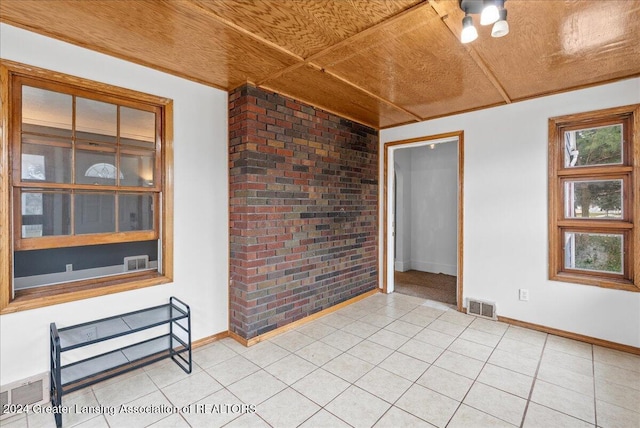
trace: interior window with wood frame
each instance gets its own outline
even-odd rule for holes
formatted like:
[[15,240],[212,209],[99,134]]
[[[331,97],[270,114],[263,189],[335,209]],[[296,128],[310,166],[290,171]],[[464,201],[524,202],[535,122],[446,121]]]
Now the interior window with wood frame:
[[4,313],[169,282],[172,275],[171,172],[171,100],[4,61],[0,64],[3,86],[3,146],[3,164],[2,197],[2,259],[11,261],[2,265],[1,309]]
[[640,292],[640,228],[635,224],[640,218],[639,200],[640,176],[639,170],[640,156],[639,130],[640,105],[622,107],[559,117],[549,119],[549,275],[551,280],[570,282]]

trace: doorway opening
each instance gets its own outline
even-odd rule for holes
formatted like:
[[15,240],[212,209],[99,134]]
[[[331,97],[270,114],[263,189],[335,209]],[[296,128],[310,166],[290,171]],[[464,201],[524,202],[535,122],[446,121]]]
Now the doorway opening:
[[388,293],[397,292],[436,301],[462,310],[463,295],[462,290],[463,196],[463,131],[427,137],[386,143],[384,147],[384,220],[383,269],[383,292]]

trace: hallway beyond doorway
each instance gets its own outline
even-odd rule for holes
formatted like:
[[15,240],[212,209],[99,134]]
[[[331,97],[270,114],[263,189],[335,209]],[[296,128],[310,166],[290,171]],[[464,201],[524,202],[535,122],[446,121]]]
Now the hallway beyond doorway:
[[451,305],[456,305],[456,296],[457,280],[456,276],[448,275],[440,273],[438,274],[414,270],[410,270],[405,272],[395,271],[394,275],[395,287],[394,291],[398,293],[436,301]]

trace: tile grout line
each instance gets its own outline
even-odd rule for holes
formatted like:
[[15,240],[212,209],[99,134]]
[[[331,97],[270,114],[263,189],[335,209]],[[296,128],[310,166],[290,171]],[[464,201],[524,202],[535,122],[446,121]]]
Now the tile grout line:
[[[456,414],[462,406],[464,401],[475,384],[480,374],[486,365],[487,362],[485,361],[482,367],[467,390],[464,395],[459,402],[459,403],[455,410],[445,425],[445,427],[449,425]],[[460,334],[460,335],[456,336],[455,340],[450,343],[445,350],[446,352],[452,344],[458,339],[462,333],[468,329],[468,324],[464,330]],[[488,360],[491,356],[495,350],[495,346],[487,359]],[[434,362],[434,365],[437,360],[437,358]],[[474,322],[472,321],[469,325]],[[504,334],[502,334],[501,339]],[[449,352],[454,352],[453,350]],[[441,354],[438,358],[440,358]]]
[[[170,404],[174,405],[173,404],[169,397],[164,392],[163,388],[161,388],[156,384],[160,392]],[[181,411],[177,412],[177,413],[184,422],[190,427],[191,427],[191,425],[186,419]],[[157,421],[156,422],[156,423],[170,417],[172,415],[171,414]],[[152,378],[151,381],[155,383],[155,382]],[[213,378],[210,374],[209,376],[213,379]],[[110,426],[107,421],[108,426],[110,427]],[[217,382],[218,381],[214,379],[214,381],[216,381]],[[171,383],[170,385],[166,385],[168,386],[172,385]],[[205,399],[208,395],[204,397]],[[106,421],[106,416],[105,419]]]
[[[433,367],[437,367],[443,370],[456,374],[457,373],[435,365],[445,352],[449,352],[466,357],[467,355],[451,349],[454,343],[459,340],[469,341],[478,344],[483,345],[482,341],[471,340],[460,337],[468,331],[478,331],[487,334],[491,334],[499,338],[498,342],[493,346],[487,358],[483,360],[476,360],[483,363],[478,373],[472,380],[471,385],[457,405],[455,410],[444,426],[451,424],[454,417],[460,410],[471,389],[477,384],[490,386],[506,393],[521,398],[525,398],[498,387],[478,380],[483,371],[487,366],[497,364],[494,362],[490,362],[491,357],[499,350],[500,341],[506,338],[510,340],[515,340],[522,341],[507,336],[510,327],[507,327],[502,333],[496,334],[481,329],[484,325],[479,324],[474,327],[474,321],[481,318],[475,317],[476,318],[464,326],[462,322],[457,324],[464,327],[460,333],[455,336],[451,335],[453,339],[451,343],[445,348],[436,347],[442,350],[432,363],[428,363],[425,369],[417,376],[416,380],[412,380],[403,376],[401,376],[385,368],[380,365],[391,355],[396,352],[407,357],[416,358],[399,350],[403,345],[394,348],[390,346],[391,354],[383,359],[379,362],[371,365],[374,366],[352,382],[344,379],[348,385],[346,388],[354,387],[361,391],[371,395],[390,405],[372,425],[381,421],[390,411],[393,407],[397,407],[397,411],[402,411],[421,421],[429,422],[412,412],[396,406],[399,400],[406,395],[407,391],[416,385],[450,398],[448,395],[444,395],[436,389],[421,385],[418,381],[427,371]],[[427,329],[434,321],[438,320],[452,324],[456,324],[456,322],[441,318],[449,311],[443,312],[433,319],[425,326],[423,326],[406,321],[402,322],[421,327],[419,331],[411,336],[406,336],[391,330],[387,330],[387,327],[395,322],[400,321],[402,317],[422,306],[418,304],[406,313],[398,317],[398,313],[391,316],[379,311],[385,310],[385,306],[374,309],[372,313],[392,319],[392,321],[381,328],[378,325],[370,324],[371,326],[377,328],[376,332],[365,337],[361,337],[357,334],[355,334],[360,340],[357,344],[344,351],[334,347],[327,343],[322,342],[322,338],[318,339],[301,332],[298,333],[313,340],[312,342],[294,350],[289,350],[289,345],[284,342],[285,347],[275,342],[269,342],[276,347],[286,351],[286,355],[271,362],[267,366],[263,367],[256,364],[242,353],[236,351],[225,343],[220,343],[223,347],[230,350],[234,355],[230,358],[218,362],[207,369],[201,368],[194,360],[194,366],[199,368],[207,376],[217,381],[216,377],[208,371],[217,365],[222,364],[231,359],[238,356],[257,366],[257,372],[262,371],[272,376],[280,381],[279,377],[274,375],[267,371],[267,367],[277,363],[285,358],[292,356],[297,357],[312,364],[315,368],[310,373],[316,372],[320,369],[327,370],[323,368],[325,364],[345,354],[370,364],[372,363],[348,352],[353,348],[366,340],[383,347],[387,347],[386,345],[370,340],[372,336],[384,331],[396,334],[403,337],[405,343],[411,340],[415,340],[422,343],[426,343],[432,346],[429,342],[425,342],[414,338],[421,332]],[[388,401],[377,394],[355,384],[376,368],[395,375],[410,382],[410,386],[392,402]],[[532,395],[536,387],[549,381],[539,379],[539,373],[541,370],[542,359],[546,351],[546,346],[550,346],[550,352],[556,352],[576,357],[580,357],[582,355],[576,355],[566,349],[558,349],[554,346],[554,336],[550,334],[546,334],[542,345],[530,388],[525,404],[520,425],[521,428],[524,426],[532,399]],[[295,353],[300,350],[314,343],[321,344],[330,348],[337,349],[340,353],[335,357],[330,359],[322,365],[316,365],[311,361]],[[340,417],[326,409],[326,406],[321,405],[293,387],[294,381],[291,385],[283,381],[285,388],[267,398],[262,402],[263,404],[270,399],[288,389],[291,391],[301,394],[304,398],[318,405],[318,409],[297,426],[304,424],[323,410],[333,417],[334,417],[350,426],[352,426]],[[594,418],[597,427],[597,410],[596,406],[598,402],[596,392],[595,346],[590,346],[592,379],[594,391],[593,396]],[[156,379],[150,375],[149,371],[145,370],[140,372],[145,374],[149,378],[151,382],[170,403],[171,401],[165,393],[165,389],[170,386],[183,380],[178,380],[171,383],[160,388]],[[227,386],[220,384],[222,388],[233,397],[241,401],[238,396],[226,388],[254,373],[250,373],[233,382]],[[480,412],[502,421],[506,421],[501,417],[497,417],[492,414],[474,407],[470,406]],[[37,421],[31,419],[26,417],[27,426],[31,427],[37,425]],[[354,318],[343,315],[351,320],[351,324],[358,322],[366,316],[361,316],[358,318]],[[545,405],[548,408],[574,418],[581,419],[580,417],[574,416],[563,411],[554,409]],[[328,324],[319,323],[335,329],[335,331],[343,331],[349,333],[344,329],[348,327],[336,328]],[[263,417],[256,413],[256,416],[267,426],[274,426],[266,421]],[[89,389],[95,400],[99,403],[96,393],[96,391],[93,387]],[[326,404],[327,405],[336,400],[345,391],[341,391]],[[224,426],[235,423],[234,422],[243,415],[237,415],[239,416],[227,422],[226,421]],[[112,426],[104,415],[106,426]],[[182,413],[181,418],[185,421],[188,426],[192,426],[185,419]],[[611,364],[612,367],[623,368],[616,364]],[[393,307],[390,302],[386,307]],[[153,393],[153,392],[143,395],[143,397]],[[437,330],[432,331],[444,334]],[[475,338],[481,340],[482,336]],[[503,368],[506,370],[513,370],[508,368]],[[463,348],[461,351],[467,352]],[[361,321],[366,324],[370,323]],[[488,329],[494,331],[496,329]],[[580,391],[575,392],[582,393]]]
[[[343,393],[352,386],[358,388],[363,389],[354,384],[361,378],[374,369],[372,368],[366,372],[358,378],[353,382],[347,380],[331,372],[327,372],[334,375],[348,383],[349,385],[345,390],[341,392],[324,405],[321,405],[305,395],[301,394],[312,402],[320,406],[320,408],[301,423],[298,427],[305,423],[318,413],[323,410],[331,415],[335,417],[339,420],[350,426],[353,426],[345,421],[337,415],[333,413],[329,410],[325,408],[335,400]],[[325,345],[341,351],[341,354],[337,355],[338,356],[332,358],[321,366],[318,366],[312,373],[321,369],[326,371],[323,367],[330,362],[336,359],[345,354],[347,354],[362,361],[368,362],[354,355],[348,354],[348,350],[367,340],[371,335],[367,336],[367,338],[363,338],[354,334],[353,335],[361,339],[359,343],[355,345],[343,351],[343,350],[336,348],[329,344],[324,342],[320,339],[313,339],[317,342],[319,342]],[[328,324],[324,324],[337,329],[336,331],[342,331],[346,333],[353,334],[343,330],[347,327],[347,326],[360,321],[364,316],[355,319],[350,317],[346,317],[352,320],[352,322],[340,328],[337,328]],[[299,392],[291,386],[290,386],[294,391]],[[378,331],[384,329],[374,326],[378,328]],[[369,391],[363,391],[373,395]],[[374,368],[378,366],[375,364]],[[336,332],[332,332],[331,334]]]
[[[247,358],[242,354],[235,351],[223,343],[220,344],[235,353],[236,355],[225,360],[219,362],[210,367],[210,368],[223,363],[237,356],[241,356],[248,361],[258,367],[256,371],[240,378],[228,385],[223,385],[212,375],[204,367],[200,367],[203,372],[204,372],[215,381],[219,383],[223,388],[211,394],[207,395],[207,397],[223,390],[224,390],[234,397],[240,402],[244,402],[241,398],[232,392],[228,387],[247,378],[252,375],[261,371],[261,370],[283,383],[285,383],[264,369],[267,367],[287,357],[284,356],[263,367],[259,365]],[[287,387],[264,399],[260,404],[264,403],[278,394],[290,387],[288,384]],[[288,350],[280,346],[275,343],[271,342],[271,344],[287,352],[291,355],[293,354]],[[224,424],[223,427],[239,419],[243,415],[238,415],[237,417]],[[272,425],[263,419],[256,410],[256,416],[260,418],[264,422],[271,427]],[[188,426],[192,427],[190,423],[186,421]]]
[[[236,398],[240,403],[243,403],[243,401],[240,397],[235,394],[225,386],[223,384],[223,389],[227,392],[232,396]],[[229,424],[233,422],[239,418],[243,416],[241,415],[237,416],[239,417],[234,418],[228,422],[223,425],[224,426]],[[264,421],[264,419],[257,414],[257,409],[255,413],[258,417]],[[267,398],[261,402],[263,403],[272,397],[272,396],[268,398]],[[191,427],[193,426],[187,421],[187,424]],[[277,395],[280,391],[273,395],[273,396]],[[210,394],[206,397],[208,397],[214,394]],[[270,427],[271,425],[265,421]],[[256,410],[258,405],[259,404],[256,404]],[[265,370],[262,367],[261,370]],[[259,371],[257,371],[253,373],[257,373]],[[216,393],[219,392],[218,390]]]
[[541,351],[539,360],[533,377],[533,381],[527,398],[525,407],[520,425],[520,428],[523,428],[524,422],[525,421],[529,406],[536,383],[538,379],[538,374],[541,366],[544,353],[547,343],[550,334],[545,335],[545,340]]
[[[287,388],[283,389],[272,396],[264,400],[263,403],[276,395],[289,388],[297,393],[299,393],[307,399],[320,407],[319,409],[298,425],[299,426],[303,424],[317,414],[322,410],[324,410],[331,415],[335,417],[348,425],[352,426],[351,425],[338,416],[326,409],[326,406],[332,402],[344,392],[343,391],[323,406],[305,395],[300,393],[291,385],[289,385],[284,382],[287,386]],[[358,345],[356,344],[344,351],[329,344],[324,342],[320,339],[305,335],[305,336],[310,337],[315,341],[310,344],[306,346],[308,346],[314,343],[319,342],[325,345],[338,350],[342,353],[332,358],[321,366],[317,366],[311,373],[307,374],[308,375],[321,369],[325,365],[334,360],[338,358],[342,355],[347,354],[362,361],[368,362],[348,353],[348,350]],[[310,361],[309,361],[293,352],[287,349],[280,346],[273,342],[271,343],[287,351],[290,355],[294,355],[314,365],[316,364]],[[348,386],[354,386],[362,390],[354,383],[372,370],[369,370],[353,382],[351,382],[338,376],[334,374],[334,375],[350,384]],[[336,330],[328,335],[338,331],[342,331],[345,326],[340,328],[337,328],[329,324],[325,324],[318,320],[321,323],[335,329]],[[351,324],[359,320],[361,318],[355,319],[348,317],[346,317],[352,320]],[[362,338],[356,335],[353,335],[361,339],[358,344],[366,340],[366,338]],[[265,371],[266,373],[271,374],[264,369],[267,367],[260,367],[260,369]],[[273,364],[278,361],[287,357],[284,357],[268,365]],[[278,377],[274,376],[274,377],[282,382]],[[271,426],[268,422],[264,421],[269,425]],[[299,333],[304,335],[304,333],[300,332]],[[377,328],[380,330],[383,328]],[[262,421],[264,419],[261,417]],[[328,372],[332,374],[334,373]],[[329,335],[324,336],[325,337]]]
[[[418,380],[430,368],[434,366],[434,364],[443,353],[448,350],[457,354],[459,353],[449,349],[452,345],[457,339],[461,339],[461,335],[466,331],[470,330],[479,330],[474,328],[473,325],[473,321],[472,321],[465,326],[461,333],[456,336],[451,336],[454,338],[453,342],[446,347],[433,362],[428,365],[422,373],[415,381],[411,381],[411,385],[406,389],[402,395],[398,398],[392,402],[388,401],[374,393],[371,392],[355,384],[357,382],[363,377],[367,375],[372,370],[375,368],[379,368],[387,372],[390,371],[386,369],[379,366],[382,362],[373,365],[373,368],[365,373],[353,382],[347,381],[349,385],[348,387],[354,386],[360,390],[379,398],[386,403],[390,403],[390,407],[377,419],[375,423],[379,422],[389,411],[393,407],[394,407],[399,400],[405,395],[407,390],[416,385],[423,386],[418,384]],[[537,365],[533,379],[532,383],[526,403],[525,409],[523,413],[523,417],[520,425],[521,427],[524,423],[531,399],[533,391],[535,387],[539,372],[541,367],[542,360],[542,356],[548,343],[549,335],[546,335],[544,343],[542,348],[540,352],[540,358]],[[403,317],[397,318],[394,316],[386,316],[393,319],[394,321],[382,327],[376,325],[370,324],[378,329],[376,332],[365,337],[366,338],[358,337],[361,339],[359,343],[361,343],[364,341],[369,340],[370,337],[375,334],[382,331],[390,331],[391,333],[395,333],[391,330],[386,330],[386,327],[396,321]],[[477,380],[483,369],[489,364],[489,360],[494,353],[497,349],[499,342],[493,348],[491,352],[485,361],[484,361],[479,373],[473,381],[472,386],[476,383],[483,383]],[[308,420],[319,413],[322,410],[324,410],[333,416],[344,422],[346,422],[341,418],[330,412],[323,406],[316,403],[319,405],[319,409],[311,415],[304,421],[300,422],[303,424]],[[328,344],[321,341],[321,339],[316,339],[315,337],[309,336],[301,332],[299,333],[310,338],[314,340],[310,344],[316,343],[320,343],[331,348],[334,348]],[[340,350],[340,354],[329,361],[339,357],[341,355],[347,354],[363,361],[368,362],[370,361],[363,360],[357,356],[348,353],[349,349],[354,348],[352,347],[344,351]],[[304,347],[292,351],[279,345],[276,343],[271,343],[274,345],[285,350],[290,355],[297,356],[296,352]],[[595,371],[595,366],[594,349],[595,348],[591,347],[592,361],[592,371]],[[467,392],[460,402],[453,414],[454,416],[458,412],[462,403],[468,394],[468,390]],[[500,334],[495,336],[501,339],[505,338],[508,331],[508,328]],[[417,333],[412,336],[407,336],[401,335],[406,339],[405,343],[409,340],[413,340],[418,333]],[[400,348],[389,348],[393,353],[398,352],[404,355],[408,355],[397,350]],[[291,385],[287,384],[285,390],[289,388],[294,391],[298,391]],[[353,323],[363,318],[364,317],[355,318],[347,317],[351,319]],[[420,420],[425,420],[413,413],[409,412],[410,415],[419,419]],[[316,372],[324,366],[316,366],[312,372]],[[421,327],[421,331],[425,330],[432,323],[430,323],[425,326]],[[339,394],[331,400],[328,404],[334,401],[340,394]],[[445,313],[438,315],[438,318],[435,318],[434,321],[440,318]],[[302,395],[306,398],[315,403],[316,401],[310,399],[303,394]],[[377,308],[374,312],[378,313],[379,309],[380,310],[384,308]],[[376,342],[372,342],[384,347],[385,345]],[[338,331],[343,330],[347,326],[335,330]],[[487,414],[493,417],[497,417],[490,414],[483,411],[483,413]],[[259,367],[259,370],[263,370],[266,371],[264,367]],[[311,362],[302,357],[298,356],[304,360]],[[405,410],[399,408],[397,409],[405,412]],[[448,425],[451,421],[451,417],[447,423]],[[213,377],[210,373],[206,373],[211,377]],[[401,378],[410,380],[401,376],[400,376]],[[413,307],[415,309],[420,305]],[[379,315],[385,316],[385,314],[381,314]],[[484,332],[482,329],[478,331]],[[242,356],[242,354],[238,354],[236,355]],[[264,419],[258,415],[263,421]],[[425,387],[426,388],[431,390],[431,388]],[[595,381],[595,374],[594,376],[594,383]],[[594,394],[594,401],[595,399],[595,392]],[[274,364],[274,361],[270,364]],[[269,424],[265,420],[265,423]],[[444,319],[440,321],[445,321]],[[383,362],[386,358],[382,360]],[[280,361],[281,359],[275,361]],[[234,422],[231,421],[227,423]],[[434,390],[435,392],[439,392]],[[235,394],[231,394],[235,396]],[[502,420],[504,419],[498,418]],[[595,391],[595,384],[594,389]],[[465,354],[459,354],[464,355]]]
[[[451,336],[455,339],[445,348],[443,350],[433,362],[434,363],[429,363],[429,367],[417,378],[419,379],[427,371],[434,366],[446,371],[451,372],[450,370],[443,368],[438,367],[440,366],[435,366],[435,362],[443,355],[445,351],[453,352],[454,354],[464,356],[462,357],[473,358],[449,349],[457,339],[467,340],[460,337],[467,329],[471,328],[472,330],[476,330],[487,334],[491,334],[500,337],[500,339],[504,338],[504,334],[505,335],[508,328],[503,332],[499,335],[498,335],[473,328],[471,326],[477,317],[475,319],[465,326],[461,333],[456,336]],[[464,400],[473,386],[477,382],[482,383],[477,380],[480,374],[487,364],[489,364],[488,361],[493,353],[497,348],[497,343],[493,348],[491,353],[483,363],[483,365],[478,374],[473,380],[473,382],[467,391],[464,396],[459,402],[459,404],[454,412],[447,422],[445,426],[449,424],[462,405]],[[417,385],[439,394],[447,398],[451,398],[439,392],[427,387],[418,384],[417,380],[413,382],[411,386]],[[426,326],[422,328],[421,332],[428,327],[432,322],[437,320],[448,312],[446,310]],[[484,411],[479,409],[476,409],[477,410],[483,413],[495,418],[509,423],[509,422],[505,420]],[[406,393],[406,391],[392,404],[392,408]],[[425,420],[412,413],[409,413],[413,416],[421,420]],[[518,396],[506,391],[502,391],[508,394],[518,397]],[[456,324],[446,320],[439,320],[441,321],[453,324]],[[436,330],[432,330],[442,334],[446,334]],[[419,332],[411,338],[413,339]],[[395,352],[401,352],[396,349]],[[458,373],[452,372],[451,373],[457,374]],[[476,341],[471,343],[477,343]],[[386,370],[383,367],[382,370]],[[406,356],[407,354],[402,353]],[[407,391],[411,388],[410,386]],[[430,346],[435,346],[434,344]],[[477,361],[482,361],[481,359]],[[381,418],[385,415],[383,414]],[[471,407],[475,409],[474,407],[470,406]],[[424,421],[428,423],[428,421]],[[387,400],[382,399],[385,401]],[[458,400],[453,399],[456,401]],[[420,339],[415,339],[418,340]],[[465,377],[467,376],[462,376]]]
[[[397,399],[392,403],[391,402],[391,407],[394,407],[397,402],[401,399],[412,386],[417,385],[439,394],[447,398],[451,398],[439,392],[427,387],[425,387],[417,383],[417,381],[430,367],[434,366],[435,362],[439,359],[445,351],[448,351],[466,357],[464,354],[459,354],[459,353],[448,349],[456,340],[461,338],[460,336],[468,329],[469,329],[471,325],[475,319],[465,326],[461,333],[455,336],[451,336],[455,338],[446,348],[442,348],[443,350],[433,362],[434,363],[428,363],[429,365],[419,377],[416,381],[413,381],[411,386]],[[484,368],[488,364],[488,360],[496,349],[498,345],[495,345],[491,353],[488,357],[486,361],[484,361],[483,365],[480,371],[477,376],[473,379],[473,383],[465,395],[459,403],[450,419],[448,420],[446,425],[448,425],[453,417],[459,409],[471,388],[477,381],[478,377]],[[438,320],[442,316],[448,312],[445,311],[424,327],[423,326],[421,332],[428,327],[432,322]],[[482,410],[476,409],[492,417],[494,417],[500,420],[504,420],[500,418],[490,414]],[[499,336],[501,340],[506,333],[508,327],[502,334],[494,336]],[[413,416],[423,421],[425,420],[412,413],[409,413]],[[357,387],[368,393],[371,393],[363,389],[353,383],[352,385]],[[395,349],[394,352],[399,352],[403,354],[412,357],[409,355],[403,353],[397,349]],[[388,410],[375,422],[377,423],[388,411]],[[456,324],[445,320],[439,320],[441,321],[453,324]],[[485,332],[479,329],[478,331],[488,334],[493,334],[491,333]],[[408,340],[415,338],[418,333],[417,333]],[[447,334],[435,330],[433,330],[442,334]],[[358,379],[358,380],[367,374],[366,373]],[[385,400],[381,398],[384,402],[389,402]],[[378,330],[382,330],[385,328],[383,327]],[[415,309],[421,305],[417,305]],[[472,330],[477,330],[477,329],[472,328]],[[444,370],[449,371],[449,370],[442,368]],[[514,395],[510,393],[505,391],[504,392]],[[387,371],[383,368],[380,369]],[[375,366],[377,368],[379,364]],[[435,346],[434,344],[430,346]],[[455,374],[457,373],[451,372]],[[402,410],[401,408],[398,409]],[[426,421],[425,422],[430,423]],[[418,340],[420,339],[415,339]],[[465,340],[467,339],[462,339]],[[472,342],[475,343],[477,342]],[[472,357],[467,357],[470,358]],[[477,360],[480,361],[482,360]],[[371,394],[374,395],[376,394]]]
[[[351,386],[356,386],[351,382],[323,368],[324,366],[325,365],[334,360],[338,358],[342,355],[347,353],[348,349],[347,351],[343,351],[330,345],[326,343],[321,341],[321,339],[318,339],[312,338],[316,341],[306,346],[308,346],[314,343],[319,342],[325,345],[334,349],[336,349],[341,352],[341,353],[337,355],[337,356],[330,359],[322,365],[318,366],[314,363],[298,355],[293,352],[292,355],[295,355],[304,360],[307,361],[317,367],[305,376],[294,383],[294,384],[298,382],[300,380],[304,379],[304,377],[308,376],[320,370],[326,371],[328,373],[333,375],[346,382]],[[320,409],[319,409],[306,419],[300,424],[298,426],[302,425],[303,424],[322,410],[324,410],[349,425],[348,423],[336,415],[330,412],[329,410],[325,409],[325,406],[327,405],[336,399],[339,395],[343,393],[345,391],[343,391],[337,395],[326,404],[326,405],[322,405],[318,403],[311,398],[293,388],[293,383],[292,385],[288,385],[288,387],[300,394],[307,399],[320,407]],[[342,331],[342,329],[336,329],[336,331]],[[367,339],[363,339],[360,343]],[[360,359],[360,358],[353,356],[354,357]],[[300,333],[303,334],[305,333]]]
[[[386,360],[386,358],[381,361],[381,362],[374,365],[374,367],[369,370],[353,382],[349,382],[351,386],[355,387],[366,393],[371,395],[387,403],[389,403],[389,402],[386,400],[370,392],[365,390],[356,384],[356,382],[365,376],[374,369],[377,368],[388,371],[378,366],[382,363],[382,362]],[[404,393],[397,399],[396,399],[394,403],[390,403],[390,407],[371,425],[373,426],[377,423],[387,414],[390,409],[394,407],[396,401],[397,402],[404,394]],[[374,333],[366,338],[362,339],[361,343],[363,342],[373,335],[380,331],[384,330],[386,326],[390,325],[392,323],[389,323],[383,327],[373,326],[379,329]],[[339,417],[328,410],[323,405],[323,409],[344,422],[351,426],[352,425],[348,423]],[[343,393],[339,394],[326,404],[328,405],[340,396]],[[368,363],[368,361],[363,360],[355,355],[349,354],[351,356],[360,360]],[[358,321],[365,323],[367,322],[361,321],[360,321],[361,319],[366,317],[366,315],[362,317],[361,317],[354,321],[354,322]],[[374,313],[378,314],[378,310],[383,309],[384,308],[382,307],[377,309]],[[395,352],[399,352],[396,348],[395,350],[391,350],[393,351],[391,355]],[[393,318],[394,322],[400,318]],[[344,354],[348,353],[348,350],[347,351],[343,351],[343,355]],[[421,420],[424,420],[414,415],[412,416],[414,416]],[[353,347],[352,347],[348,349],[350,349],[354,348]],[[357,346],[358,345],[354,345],[354,347]],[[386,305],[384,306],[388,306],[390,305]],[[416,305],[417,309],[418,305]],[[407,339],[407,341],[409,340],[411,339]],[[381,345],[379,346],[383,346],[385,345]],[[372,325],[374,324],[369,324]],[[425,371],[427,370],[426,368]],[[412,385],[413,387],[413,382]]]
[[[473,380],[473,382],[464,395],[460,401],[459,404],[454,412],[447,422],[446,426],[444,427],[448,426],[451,421],[456,414],[460,409],[464,403],[464,401],[473,387],[478,381],[478,379],[480,375],[488,363],[489,360],[497,348],[497,347],[500,342],[504,337],[505,334],[508,329],[508,326],[507,328],[500,336],[500,341],[493,348],[491,352],[484,363],[476,376]],[[477,409],[475,407],[469,406],[483,413],[500,420],[504,420],[488,413],[483,410]],[[464,333],[475,320],[476,319],[480,319],[476,317],[472,322],[468,324],[462,332],[456,338],[456,340]],[[444,350],[446,351],[455,341],[455,340]],[[454,353],[458,354],[458,353],[454,351],[449,351]],[[508,423],[510,422],[506,421],[504,421]]]
[[[372,426],[374,426],[394,407],[402,411],[407,413],[416,418],[427,423],[428,424],[432,424],[424,419],[413,413],[411,413],[401,408],[396,406],[396,404],[412,387],[416,385],[420,386],[424,388],[423,386],[417,383],[417,382],[433,365],[433,363],[427,363],[429,364],[427,368],[417,377],[415,381],[411,381],[411,385],[394,401],[392,402],[390,407],[378,418]],[[416,358],[411,356],[400,351],[399,352],[399,348],[403,346],[405,344],[410,340],[414,339],[414,337],[429,326],[433,321],[426,325],[428,326],[423,327],[420,331],[413,336],[407,339],[401,346],[396,349],[393,350],[394,353],[397,352],[412,358]],[[376,365],[375,366],[374,368],[379,368],[383,370],[407,380],[409,379],[407,379],[394,373],[390,372],[387,370],[381,367],[379,367],[379,364],[380,364],[387,359],[385,358],[384,360]],[[370,392],[365,390],[354,384],[357,387],[368,393],[373,395],[388,403],[389,403],[388,401],[380,397],[378,397]],[[421,306],[422,305],[417,305],[417,306],[408,312],[406,313],[408,314],[417,308]],[[435,317],[434,321],[437,319],[445,313],[444,311],[442,315],[441,313],[436,319]],[[379,331],[384,329],[384,327],[382,327]],[[397,318],[396,321],[400,319],[401,318]],[[406,315],[406,314],[403,314],[403,316]],[[445,349],[444,348],[443,353]],[[436,345],[431,345],[434,346]],[[424,360],[419,360],[422,361]]]
[[[92,395],[98,405],[100,405],[100,404],[93,388],[93,386],[91,386],[90,389]],[[102,416],[104,420],[107,425],[107,427],[111,428],[111,425],[109,421],[106,416],[107,415],[102,415]],[[152,380],[153,382],[153,379]]]
[[[411,387],[417,384],[417,379],[411,382],[411,386],[408,387],[407,390],[402,393],[395,401],[391,403],[383,398],[376,395],[364,389],[356,384],[356,382],[365,376],[375,368],[379,368],[382,370],[400,377],[400,378],[409,380],[405,378],[378,366],[387,359],[385,357],[381,362],[374,365],[374,367],[365,373],[353,382],[349,382],[351,386],[355,387],[366,393],[371,395],[385,402],[390,404],[390,407],[371,425],[373,426],[381,420],[392,408],[396,407],[395,404],[402,398]],[[374,334],[380,331],[385,330],[385,328],[392,323],[399,320],[401,318],[397,318],[389,317],[394,319],[394,321],[388,324],[383,327],[379,327],[375,326],[379,330],[371,335],[363,339],[360,343],[366,340]],[[416,418],[429,424],[429,422],[414,414],[402,409],[399,407],[397,407],[400,410],[407,413]],[[322,408],[326,411],[349,425],[351,425],[328,410],[323,405]],[[432,365],[432,363],[428,363],[429,365],[418,378],[419,379]],[[393,351],[391,355],[396,352],[398,352],[404,355],[410,356],[401,352],[397,349],[393,349],[389,348]],[[409,342],[408,341],[413,339],[418,333],[408,338],[404,336],[407,340],[403,343]],[[361,360],[361,361],[368,362],[354,355],[349,354],[349,355]],[[331,400],[327,405],[333,401],[341,395],[339,394]],[[421,305],[416,305],[414,308],[407,312],[408,313],[414,310]],[[430,324],[430,322],[427,326],[423,327],[420,331],[424,330]],[[382,308],[383,307],[376,309],[375,313]],[[360,321],[364,316],[356,320],[356,321]],[[343,354],[347,354],[348,350],[343,352]],[[419,383],[418,386],[422,386]],[[389,306],[388,304],[384,306]],[[407,315],[403,314],[402,316]],[[391,330],[386,330],[389,331]],[[385,345],[380,345],[383,346]]]

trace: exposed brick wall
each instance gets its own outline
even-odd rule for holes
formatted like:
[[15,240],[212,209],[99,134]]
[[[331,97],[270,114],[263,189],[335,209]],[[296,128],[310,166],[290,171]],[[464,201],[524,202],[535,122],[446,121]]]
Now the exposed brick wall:
[[375,130],[283,96],[245,85],[229,93],[229,138],[231,280],[230,291],[230,330],[247,339],[251,338],[349,299],[377,287],[378,225],[378,134]]

